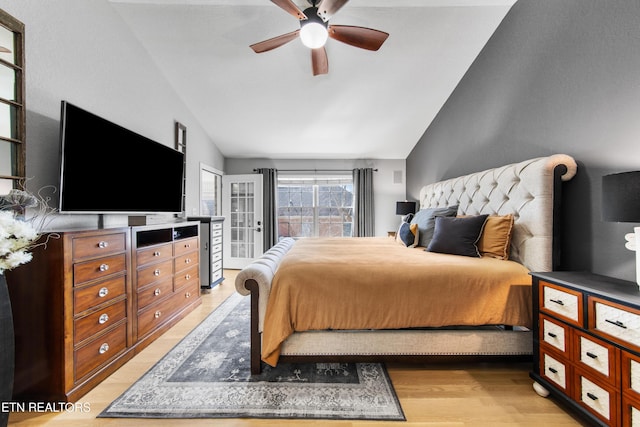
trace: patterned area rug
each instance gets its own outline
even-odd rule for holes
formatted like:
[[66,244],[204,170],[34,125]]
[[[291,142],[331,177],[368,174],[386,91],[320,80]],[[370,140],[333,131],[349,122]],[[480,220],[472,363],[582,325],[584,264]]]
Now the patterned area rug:
[[329,363],[279,364],[275,369],[263,364],[263,372],[255,377],[250,374],[250,351],[249,342],[250,298],[233,294],[142,377],[103,411],[98,417],[161,418],[283,418],[405,420],[403,412],[383,364],[362,363],[354,364]]

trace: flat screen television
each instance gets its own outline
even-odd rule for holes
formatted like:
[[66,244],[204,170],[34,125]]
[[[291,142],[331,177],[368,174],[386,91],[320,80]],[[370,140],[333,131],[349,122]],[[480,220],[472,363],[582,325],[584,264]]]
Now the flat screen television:
[[184,153],[154,141],[62,100],[61,111],[61,150],[59,211],[65,213],[131,214],[180,213],[183,209],[183,195]]

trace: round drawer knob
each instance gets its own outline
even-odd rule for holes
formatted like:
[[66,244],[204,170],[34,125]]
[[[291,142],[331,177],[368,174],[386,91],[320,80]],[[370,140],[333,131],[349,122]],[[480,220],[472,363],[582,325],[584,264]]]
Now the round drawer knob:
[[190,248],[191,245],[189,244],[185,244],[184,247],[186,248]]
[[191,263],[191,259],[187,258],[186,260],[185,258],[185,263],[187,264]]
[[103,287],[99,290],[98,295],[100,298],[104,297],[108,295],[109,291],[107,287]]
[[153,274],[155,275],[153,276],[158,276],[160,275],[160,271],[161,270],[157,269],[155,270],[154,270]]
[[162,289],[158,288],[154,290],[154,294],[155,296],[159,296],[161,294],[161,290]]
[[101,241],[98,243],[98,247],[101,248],[107,248],[109,245],[110,244],[106,241]]
[[185,294],[185,298],[190,298],[191,294],[190,292],[186,292]]
[[99,353],[102,354],[106,353],[109,349],[109,347],[108,343],[104,343],[100,346],[99,351]]
[[102,324],[106,323],[109,319],[109,318],[108,314],[104,313],[99,318],[99,323]]
[[160,317],[162,313],[161,314],[161,310],[160,312],[159,310],[155,312],[154,315],[154,316],[156,319]]
[[108,271],[109,269],[109,265],[107,264],[101,264],[99,268],[100,271],[103,272]]
[[185,277],[186,280],[190,280],[191,277],[190,274],[186,274]]
[[154,257],[156,257],[160,256],[160,252],[159,251],[155,251],[153,254]]

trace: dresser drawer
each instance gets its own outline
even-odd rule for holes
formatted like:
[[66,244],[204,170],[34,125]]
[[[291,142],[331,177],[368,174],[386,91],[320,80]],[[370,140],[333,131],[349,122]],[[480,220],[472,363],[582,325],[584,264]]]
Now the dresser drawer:
[[574,375],[575,387],[574,399],[582,406],[602,420],[615,426],[618,419],[620,399],[619,395],[612,387],[597,381],[587,373],[576,368]]
[[138,313],[138,339],[140,339],[153,330],[171,318],[177,311],[184,298],[179,294],[174,294],[169,298],[161,301],[157,304],[151,305],[144,310]]
[[619,376],[618,365],[618,349],[614,346],[577,330],[574,333],[574,355],[573,359],[578,366],[588,372],[600,376],[602,380],[607,382],[612,385],[617,385]]
[[74,264],[73,266],[74,274],[74,285],[78,285],[90,281],[118,273],[126,272],[127,267],[125,254],[121,254],[112,256]]
[[172,258],[173,255],[172,250],[172,243],[167,243],[169,244],[160,245],[148,248],[138,250],[136,253],[136,262],[138,267],[143,266],[146,264]]
[[589,297],[589,325],[590,329],[606,335],[614,341],[620,342],[624,344],[630,344],[640,349],[640,312],[627,307],[594,297]]
[[214,230],[222,230],[223,226],[222,222],[215,222],[211,224],[211,229]]
[[567,353],[569,349],[569,341],[570,331],[567,326],[554,319],[541,315],[540,320],[540,335],[539,340],[553,347],[558,351],[562,352],[567,358],[571,357]]
[[75,237],[73,240],[72,251],[74,260],[111,255],[125,251],[126,247],[126,235],[123,231],[118,233],[95,235],[96,236]]
[[98,305],[103,304],[126,293],[126,276],[119,276],[102,281],[86,287],[79,287],[74,290],[74,314],[78,314],[88,309]]
[[78,344],[87,339],[105,330],[121,320],[126,318],[126,300],[123,299],[122,301],[114,303],[86,316],[79,318],[74,321],[75,335],[75,344]]
[[214,262],[218,261],[222,259],[222,252],[211,253],[211,261]]
[[221,244],[223,240],[223,238],[221,234],[220,235],[212,237],[211,242],[212,246],[215,245]]
[[195,251],[177,257],[175,258],[174,271],[177,272],[184,270],[193,266],[197,266],[199,258],[199,252]]
[[190,284],[195,282],[199,282],[199,270],[197,264],[188,269],[175,274],[174,283],[174,289],[179,289]]
[[173,293],[173,281],[171,278],[167,278],[161,281],[153,283],[151,286],[147,286],[137,292],[137,304],[138,310],[142,310],[147,306],[160,300]]
[[174,242],[174,256],[179,256],[198,249],[198,240],[197,236],[192,238],[185,239]]
[[577,326],[582,326],[583,320],[583,312],[582,295],[580,292],[568,289],[542,281],[540,281],[540,309],[552,315],[558,316],[564,320]]
[[222,269],[217,269],[212,272],[211,277],[212,282],[216,282],[218,280],[222,278],[223,273]]
[[569,386],[570,384],[569,377],[570,379],[570,365],[565,361],[561,360],[561,358],[550,354],[543,350],[540,351],[540,361],[541,365],[540,368],[542,376],[554,383],[568,395],[570,394]]
[[75,378],[77,382],[80,379],[103,365],[123,351],[126,347],[126,322],[123,322],[121,325],[104,335],[96,338],[96,339],[79,348],[74,352],[75,362]]
[[153,283],[173,276],[173,260],[169,259],[137,270],[137,288],[139,289]]

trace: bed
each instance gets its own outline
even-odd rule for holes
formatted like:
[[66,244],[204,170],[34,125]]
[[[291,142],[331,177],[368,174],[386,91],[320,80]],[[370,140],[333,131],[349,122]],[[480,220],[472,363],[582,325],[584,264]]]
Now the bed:
[[[531,271],[552,271],[559,262],[559,219],[562,182],[573,178],[577,169],[574,159],[567,155],[557,154],[491,169],[427,185],[420,191],[420,209],[411,223],[398,230],[417,232],[416,241],[401,241],[390,237],[358,238],[283,239],[237,274],[235,285],[238,293],[251,296],[251,370],[260,373],[262,361],[274,366],[279,361],[347,361],[410,358],[424,360],[460,357],[506,357],[517,358],[530,357],[532,351],[531,322]],[[472,242],[477,254],[470,254],[468,234],[476,236],[480,232],[482,237]],[[507,242],[504,250],[495,245],[495,235],[500,244]]]

